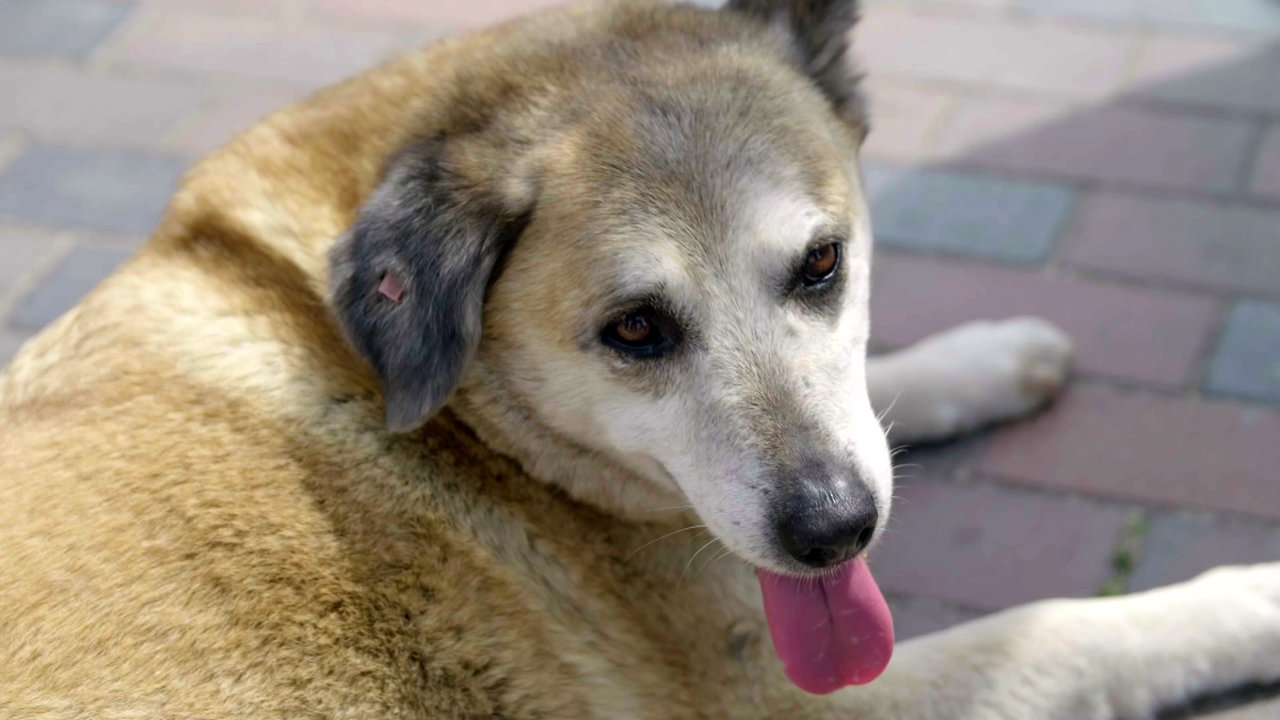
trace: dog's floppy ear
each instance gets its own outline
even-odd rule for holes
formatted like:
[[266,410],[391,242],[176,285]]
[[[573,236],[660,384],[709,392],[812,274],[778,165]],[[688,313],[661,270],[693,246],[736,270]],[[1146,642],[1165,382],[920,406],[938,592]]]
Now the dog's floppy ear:
[[729,0],[724,9],[754,17],[786,33],[797,64],[824,92],[841,112],[854,118],[862,112],[858,87],[859,75],[853,66],[849,54],[851,32],[859,18],[859,0]]
[[485,292],[501,258],[526,221],[527,212],[514,213],[486,189],[467,179],[450,164],[447,139],[413,141],[389,162],[382,181],[364,205],[351,231],[331,252],[331,302],[338,321],[350,343],[374,368],[383,387],[387,429],[396,432],[413,430],[440,409],[457,386],[480,341]]

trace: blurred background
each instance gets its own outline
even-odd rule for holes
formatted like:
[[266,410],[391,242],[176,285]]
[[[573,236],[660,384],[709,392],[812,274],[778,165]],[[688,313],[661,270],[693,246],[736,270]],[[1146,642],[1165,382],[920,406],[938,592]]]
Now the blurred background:
[[[1215,564],[1280,559],[1280,3],[1276,0],[868,0],[856,43],[867,72],[875,126],[865,154],[879,245],[873,297],[875,344],[889,350],[966,320],[1036,314],[1059,322],[1078,342],[1078,375],[1064,399],[1039,418],[940,447],[917,449],[903,462],[893,529],[872,562],[896,607],[900,632],[906,637],[1039,597],[1111,594],[1186,579]],[[545,5],[554,0],[0,0],[0,363],[96,284],[144,240],[185,168],[261,115],[408,48]],[[1217,713],[1215,719],[1280,718],[1280,701]]]

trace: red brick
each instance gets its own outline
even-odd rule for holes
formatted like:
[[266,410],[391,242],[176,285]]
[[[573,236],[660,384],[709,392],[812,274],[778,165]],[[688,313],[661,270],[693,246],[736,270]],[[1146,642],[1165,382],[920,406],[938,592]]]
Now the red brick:
[[0,125],[20,129],[38,138],[60,142],[116,146],[151,146],[175,125],[204,95],[204,83],[198,82],[111,76],[95,76],[65,68],[32,63],[0,62],[0,95],[6,99],[0,106]]
[[162,8],[141,31],[136,33],[123,50],[122,61],[131,65],[165,68],[203,74],[218,74],[279,80],[314,85],[328,84],[377,64],[388,56],[395,43],[391,34],[308,26],[293,26],[264,20]]
[[1244,42],[1222,38],[1158,35],[1145,42],[1135,73],[1135,94],[1163,100],[1237,109],[1274,112],[1280,110],[1280,58],[1280,51],[1261,42]]
[[1034,420],[1005,428],[996,435],[980,467],[985,472],[1038,487],[1139,501],[1156,505],[1239,512],[1280,519],[1280,483],[1276,482],[1280,459],[1280,413],[1261,408],[1189,398],[1174,398],[1088,385],[1075,385],[1047,412]]
[[864,150],[866,156],[899,160],[912,160],[927,155],[932,133],[947,110],[956,101],[951,93],[914,84],[873,76],[867,80],[866,87],[871,103],[871,132]]
[[1180,388],[1190,381],[1221,312],[1214,301],[1197,296],[1002,268],[983,264],[878,253],[872,297],[873,340],[891,347],[902,347],[937,332],[968,321],[1034,314],[1058,323],[1073,339],[1077,348],[1077,369],[1086,374]]
[[219,92],[213,100],[179,125],[178,129],[170,135],[169,147],[192,156],[201,156],[219,147],[236,134],[252,125],[272,112],[283,108],[304,97],[310,91],[300,86],[281,84],[240,86]]
[[1098,98],[1120,89],[1126,65],[1138,46],[1135,34],[1087,30],[1033,22],[1015,22],[991,18],[977,19],[885,9],[871,9],[858,31],[858,49],[872,73],[931,80],[941,80],[1040,92],[1079,98]]
[[167,9],[179,9],[183,11],[211,14],[281,20],[296,18],[302,10],[312,0],[163,0],[163,6]]
[[1147,280],[1169,281],[1214,290],[1254,292],[1274,294],[1280,291],[1280,244],[1277,240],[1277,230],[1280,226],[1280,211],[1230,204],[1100,193],[1086,199],[1071,230],[1063,240],[1066,258],[1075,265]]
[[1274,124],[1269,130],[1258,158],[1257,163],[1250,187],[1251,192],[1275,199],[1280,199],[1280,124]]
[[1060,176],[1076,180],[1139,183],[1152,186],[1217,191],[1234,190],[1250,150],[1256,129],[1250,120],[1161,112],[1112,105],[1080,107],[1026,100],[976,98],[964,102],[938,132],[936,157],[1008,170]]
[[1056,497],[985,484],[964,486],[954,484],[915,481],[897,487],[890,532],[872,552],[871,568],[886,592],[933,597],[977,609],[994,610],[1048,596],[1090,596],[1100,590],[1110,576],[1110,558],[1129,511],[1076,498]]
[[940,631],[977,618],[984,614],[980,611],[964,608],[931,598],[915,596],[889,596],[888,601],[892,613],[896,640],[900,642],[916,637]]

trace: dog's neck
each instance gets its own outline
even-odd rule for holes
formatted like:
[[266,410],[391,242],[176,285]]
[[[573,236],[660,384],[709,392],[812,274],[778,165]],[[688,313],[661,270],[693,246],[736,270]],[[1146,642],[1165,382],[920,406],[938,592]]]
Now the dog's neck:
[[601,453],[578,443],[540,422],[527,411],[512,402],[511,396],[495,386],[483,383],[463,386],[450,403],[450,408],[458,419],[469,427],[487,447],[514,460],[534,479],[559,487],[573,498],[621,519],[650,522],[676,518],[691,512],[687,499],[677,491],[672,491]]

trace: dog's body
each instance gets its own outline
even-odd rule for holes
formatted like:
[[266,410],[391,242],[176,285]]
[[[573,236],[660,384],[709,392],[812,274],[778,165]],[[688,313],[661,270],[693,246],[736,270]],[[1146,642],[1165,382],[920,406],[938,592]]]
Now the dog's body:
[[[829,48],[800,44],[814,83],[790,66],[779,29],[759,20],[784,16],[786,3],[743,2],[731,13],[631,4],[562,12],[438,45],[327,91],[264,122],[193,171],[146,250],[21,352],[0,387],[0,716],[17,718],[428,717],[595,718],[1134,718],[1201,692],[1280,677],[1280,567],[1231,570],[1146,595],[1103,601],[1057,601],[1013,611],[903,646],[885,676],[868,687],[815,697],[789,683],[771,647],[755,575],[746,561],[712,556],[697,523],[756,566],[790,571],[745,529],[756,517],[745,504],[725,508],[661,450],[603,448],[628,433],[656,446],[673,410],[653,378],[613,357],[597,370],[576,336],[547,356],[569,300],[604,282],[566,268],[581,254],[590,268],[609,261],[594,245],[564,250],[571,232],[650,204],[676,217],[683,201],[701,218],[718,202],[663,195],[659,162],[639,185],[600,176],[596,164],[633,168],[628,152],[665,154],[644,138],[645,128],[627,127],[637,95],[654,103],[643,110],[679,125],[691,107],[713,114],[748,103],[733,157],[771,150],[751,144],[764,136],[792,157],[815,151],[844,159],[801,180],[831,194],[835,214],[866,225],[856,181],[857,101],[816,57]],[[1033,321],[967,328],[863,367],[866,251],[858,227],[843,230],[851,321],[790,321],[785,347],[817,329],[841,334],[858,365],[815,359],[804,373],[846,373],[912,437],[933,438],[1031,410],[1060,386],[1067,350],[1059,335]],[[438,182],[442,165],[456,193],[495,183],[494,197],[426,208],[456,214],[480,207],[496,238],[518,221],[523,232],[515,250],[479,248],[472,267],[502,269],[457,293],[485,303],[484,342],[442,358],[452,335],[399,352],[382,333],[424,293],[415,263],[436,262],[383,245],[378,233],[403,207],[395,182]],[[858,472],[883,516],[887,514],[886,457],[868,431],[866,393],[848,400]],[[572,413],[611,373],[642,402],[590,424]],[[617,158],[585,145],[579,127],[616,129]],[[440,386],[419,387],[418,354],[432,355],[435,375],[468,372]],[[787,201],[765,198],[766,211],[729,207],[764,228]],[[732,161],[706,169],[728,184],[718,199],[753,192],[731,182]],[[470,340],[479,306],[463,309],[454,332]],[[785,455],[791,446],[774,436],[743,445]],[[720,336],[702,325],[698,352],[714,355]],[[665,157],[678,170],[699,156],[685,146]],[[715,463],[735,463],[728,441],[705,454]],[[788,114],[826,117],[812,128],[787,126]],[[537,373],[574,356],[566,380]],[[713,394],[708,404],[737,410],[756,405]],[[584,232],[612,255],[627,241]],[[353,227],[334,253],[334,312],[329,311],[331,247]],[[763,329],[734,347],[771,347]],[[781,436],[823,421],[803,413]],[[453,297],[433,297],[432,318],[452,308]],[[669,86],[701,89],[667,105]],[[789,31],[810,39],[802,12]],[[605,79],[625,75],[628,97]],[[663,264],[681,257],[649,248]]]

